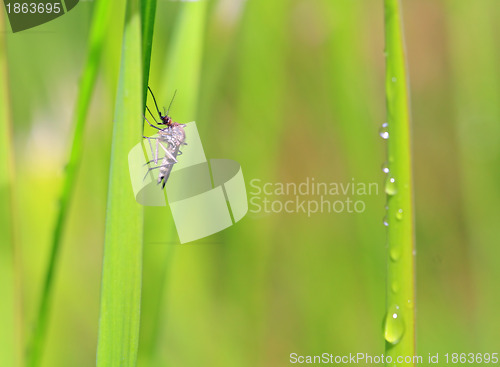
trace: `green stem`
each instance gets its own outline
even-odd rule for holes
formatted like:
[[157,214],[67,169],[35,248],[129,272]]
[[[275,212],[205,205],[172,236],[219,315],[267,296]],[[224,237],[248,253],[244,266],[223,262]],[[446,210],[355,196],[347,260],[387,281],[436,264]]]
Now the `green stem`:
[[0,287],[2,294],[0,301],[0,366],[21,366],[21,347],[20,322],[21,318],[20,293],[18,282],[20,277],[18,263],[19,265],[18,246],[15,228],[15,222],[16,218],[14,200],[14,172],[12,138],[11,113],[9,91],[5,18],[3,11],[0,15],[0,270]]
[[[408,365],[415,365],[411,363],[395,363],[397,358],[401,356],[413,356],[415,352],[415,276],[414,253],[414,226],[411,149],[410,144],[410,127],[408,81],[402,25],[401,9],[399,0],[385,0],[386,84],[386,89],[388,124],[387,130],[388,173],[386,184],[387,202],[388,207],[386,220],[388,244],[387,261],[387,311],[384,328],[384,334],[386,341],[386,355],[392,358],[393,363],[386,363],[391,366]],[[381,135],[387,137],[385,130]]]
[[[170,216],[165,214],[166,207],[146,207],[144,226],[145,233],[144,270],[144,281],[148,283],[143,289],[143,316],[141,322],[141,346],[139,352],[139,366],[156,366],[162,364],[159,344],[164,328],[162,313],[165,309],[169,277],[169,269],[176,250],[175,246],[170,246],[163,243],[178,240],[174,229],[174,224]],[[157,88],[153,85],[153,90],[159,90],[157,97],[164,95],[166,87],[171,92],[177,89],[178,91],[172,110],[172,115],[177,122],[189,122],[194,120],[197,114],[199,83],[203,47],[203,43],[207,5],[206,0],[198,2],[185,2],[179,4],[180,8],[176,18],[171,42],[165,50],[165,59],[167,63],[162,81],[162,88]],[[156,222],[157,217],[162,217],[166,220],[163,231],[159,231]],[[168,93],[168,99],[160,99],[157,103],[167,103],[172,94]],[[154,243],[163,242],[158,245]]]
[[57,268],[62,236],[75,186],[78,168],[81,162],[85,123],[92,94],[95,84],[104,41],[107,31],[113,3],[112,1],[99,1],[96,6],[90,35],[88,56],[82,76],[77,99],[73,123],[74,129],[68,162],[65,168],[65,174],[60,199],[60,204],[53,232],[50,254],[39,306],[35,321],[35,326],[29,346],[27,366],[35,367],[40,365],[49,318],[55,272]]
[[131,148],[141,140],[142,130],[141,121],[144,110],[143,95],[145,84],[143,80],[143,61],[141,27],[141,18],[139,0],[128,0],[124,30],[120,74],[116,101],[111,154],[103,263],[101,291],[100,315],[97,352],[97,367],[130,367],[136,365],[139,338],[142,272],[143,230],[143,207],[136,202],[131,184],[128,165],[128,155]]
[[498,311],[498,281],[500,274],[498,251],[498,231],[500,199],[500,173],[495,167],[500,166],[500,145],[498,144],[500,135],[500,72],[498,66],[499,57],[497,24],[499,12],[497,2],[491,1],[479,2],[473,6],[467,3],[448,0],[446,9],[449,28],[447,43],[451,54],[449,63],[453,78],[452,96],[454,100],[455,118],[455,126],[458,145],[458,155],[464,223],[465,243],[469,261],[473,270],[471,280],[473,291],[473,307],[465,309],[474,329],[474,341],[484,349],[495,346],[500,338],[500,329],[492,326],[492,318]]
[[203,56],[203,41],[205,33],[206,13],[208,5],[208,1],[199,1],[195,2],[183,2],[173,32],[171,43],[165,56],[167,62],[165,74],[162,81],[162,87],[169,90],[169,99],[175,90],[178,90],[175,101],[175,105],[172,109],[176,121],[189,122],[195,120],[197,113],[200,75]]
[[147,89],[148,82],[149,78],[151,55],[153,39],[153,35],[157,2],[156,0],[141,0],[141,24],[142,28],[143,70],[143,78],[144,86],[143,97],[143,101],[146,101]]

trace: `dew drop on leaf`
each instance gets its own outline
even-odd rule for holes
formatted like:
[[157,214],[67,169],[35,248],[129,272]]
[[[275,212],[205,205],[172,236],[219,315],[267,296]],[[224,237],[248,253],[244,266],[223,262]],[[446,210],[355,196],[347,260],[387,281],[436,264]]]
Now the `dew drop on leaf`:
[[388,123],[386,122],[384,123],[383,123],[381,128],[379,130],[379,135],[385,140],[389,138],[388,125]]
[[398,247],[394,246],[389,249],[389,254],[390,258],[393,262],[397,262],[399,260],[400,256],[400,249],[398,245]]
[[388,162],[385,162],[383,163],[381,168],[384,173],[388,174],[389,172]]
[[385,185],[385,190],[386,194],[392,196],[396,194],[397,192],[397,188],[395,179],[392,177],[388,176]]
[[403,211],[400,207],[400,210],[399,208],[395,215],[397,220],[399,220],[399,221],[403,219]]
[[404,334],[405,328],[404,321],[400,311],[399,306],[395,305],[391,305],[388,309],[385,319],[384,324],[384,337],[386,341],[393,345],[398,344],[401,340]]

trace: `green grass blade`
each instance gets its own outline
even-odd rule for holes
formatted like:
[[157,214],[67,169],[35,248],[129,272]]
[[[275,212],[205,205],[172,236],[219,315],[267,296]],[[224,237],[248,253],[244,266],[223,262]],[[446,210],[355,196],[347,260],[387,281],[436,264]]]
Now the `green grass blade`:
[[143,79],[144,83],[143,100],[144,102],[146,100],[147,88],[149,77],[150,66],[152,46],[153,42],[153,36],[155,17],[157,4],[157,0],[141,0],[141,14],[142,36],[143,60]]
[[10,107],[5,32],[5,17],[3,11],[0,15],[0,288],[2,295],[0,302],[0,366],[19,366],[21,361],[20,344],[20,327],[15,322],[19,319],[17,313],[20,312],[17,302],[18,296],[15,285],[16,273],[16,267],[15,242],[13,193],[14,173],[12,144]]
[[410,138],[410,122],[409,109],[408,78],[406,64],[401,12],[399,0],[385,0],[386,86],[388,132],[389,136],[387,140],[388,162],[389,171],[386,184],[386,192],[388,196],[387,227],[388,242],[387,265],[387,312],[384,324],[384,333],[386,341],[386,355],[391,357],[395,360],[397,356],[413,356],[415,352],[415,282],[414,259],[414,226]]
[[464,221],[463,225],[466,233],[468,258],[473,270],[474,305],[471,317],[475,332],[472,338],[478,347],[483,349],[494,348],[500,338],[500,328],[492,326],[492,317],[497,314],[500,294],[497,290],[500,275],[498,239],[500,235],[498,231],[500,199],[500,173],[495,167],[500,166],[500,104],[500,72],[498,65],[500,54],[498,46],[498,17],[500,13],[497,2],[490,0],[476,3],[472,6],[466,2],[447,1],[448,36],[451,55],[449,63],[453,74],[453,93],[456,121],[456,135],[458,139],[461,189]]
[[[161,88],[157,88],[152,80],[152,89],[160,91],[159,96],[171,95],[176,88],[178,92],[172,110],[172,116],[179,122],[188,122],[196,119],[198,102],[200,74],[207,2],[183,2],[180,7],[174,27],[172,39],[165,51],[165,58],[168,62],[163,76]],[[168,287],[169,266],[176,251],[176,247],[164,243],[178,240],[171,216],[165,216],[166,207],[146,207],[145,212],[145,245],[144,256],[144,280],[148,279],[147,287],[144,287],[143,316],[141,323],[141,347],[139,353],[139,366],[156,366],[160,364],[158,351],[159,339],[162,333],[161,326],[163,307]],[[160,216],[165,220],[162,233],[158,231],[157,220]],[[158,101],[160,108],[169,101],[162,99]],[[159,244],[152,243],[163,242]]]
[[95,85],[105,37],[108,29],[108,20],[112,13],[113,2],[99,1],[96,6],[92,23],[90,34],[88,54],[79,89],[73,121],[74,129],[68,162],[66,166],[61,195],[59,210],[57,214],[52,240],[50,254],[39,306],[35,321],[35,328],[29,346],[27,366],[32,367],[37,367],[40,363],[44,346],[50,310],[55,272],[56,272],[62,237],[75,185],[79,165],[81,161],[85,124],[93,90]]
[[[325,135],[330,139],[332,134],[342,153],[347,177],[353,177],[362,182],[369,182],[380,174],[381,156],[384,152],[384,148],[374,133],[374,116],[379,116],[384,108],[377,105],[374,91],[379,89],[372,84],[375,78],[369,77],[375,73],[372,59],[363,56],[364,38],[359,36],[364,32],[360,27],[369,27],[367,19],[363,19],[366,15],[366,4],[361,2],[332,1],[327,3],[323,12],[337,26],[325,46],[328,51],[329,69],[323,74],[328,81],[329,97],[331,101],[321,101],[331,106],[335,124],[325,128],[332,132]],[[385,274],[379,272],[385,261],[384,248],[374,249],[373,244],[385,240],[385,231],[378,221],[374,221],[371,216],[357,215],[343,225],[345,229],[349,228],[353,242],[357,244],[353,253],[342,255],[355,261],[348,264],[352,267],[362,266],[365,271],[366,276],[361,283],[364,292],[372,305],[360,314],[356,321],[365,328],[363,335],[346,335],[342,342],[363,344],[373,340],[380,335],[379,325],[369,327],[369,319],[379,317],[385,306],[379,302],[380,296],[384,289]],[[379,208],[383,201],[382,192],[380,196],[376,195],[364,199],[367,207]],[[313,100],[321,98],[319,93],[308,96]],[[359,100],[367,101],[363,108],[359,108]],[[315,87],[321,91],[321,84]],[[320,115],[315,119],[320,120]]]
[[130,181],[128,165],[128,152],[140,140],[142,129],[140,122],[143,113],[142,52],[141,25],[139,0],[128,0],[127,5],[119,82],[117,94],[112,142],[105,234],[100,313],[97,353],[97,367],[118,367],[135,366],[137,358],[140,318],[142,263],[143,209],[135,200]]
[[173,33],[172,40],[165,58],[167,61],[167,65],[163,79],[162,87],[167,89],[170,97],[177,88],[177,92],[175,104],[172,108],[172,114],[175,114],[175,120],[181,122],[186,122],[193,121],[197,113],[198,101],[199,83],[203,49],[202,45],[204,36],[207,1],[199,1],[195,2],[186,2],[182,3],[179,15]]

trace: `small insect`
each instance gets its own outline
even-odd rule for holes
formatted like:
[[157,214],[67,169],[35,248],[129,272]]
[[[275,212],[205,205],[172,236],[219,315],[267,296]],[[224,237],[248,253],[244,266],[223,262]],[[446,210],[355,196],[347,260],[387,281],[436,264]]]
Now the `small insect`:
[[[164,116],[160,111],[156,102],[155,96],[148,85],[148,89],[152,96],[160,121],[158,122],[146,104],[146,107],[156,125],[166,125],[166,127],[161,128],[149,122],[147,118],[144,116],[147,123],[152,127],[158,130],[158,137],[148,137],[142,136],[148,140],[150,146],[153,159],[145,164],[155,163],[155,167],[149,167],[145,177],[145,179],[151,170],[160,169],[159,173],[157,183],[162,185],[163,190],[169,177],[174,164],[177,163],[177,156],[182,154],[180,147],[188,144],[184,142],[186,137],[184,129],[185,125],[173,121],[169,115],[169,112],[175,97],[175,92],[170,103],[168,110],[164,111]],[[163,157],[159,157],[159,149],[161,148],[165,154]],[[150,140],[156,140],[156,145],[154,150]]]

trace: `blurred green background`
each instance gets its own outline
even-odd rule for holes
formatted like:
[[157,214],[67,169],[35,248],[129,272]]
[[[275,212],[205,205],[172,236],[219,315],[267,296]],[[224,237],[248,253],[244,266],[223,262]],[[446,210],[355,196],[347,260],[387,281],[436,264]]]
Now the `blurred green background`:
[[[382,222],[386,197],[380,188],[379,194],[365,197],[365,213],[279,214],[248,213],[244,219],[225,231],[186,245],[179,245],[168,208],[146,208],[142,323],[138,366],[287,366],[290,353],[307,354],[384,353],[382,326],[385,304],[385,232]],[[163,76],[174,54],[168,53],[176,21],[183,7],[198,4],[158,1],[149,83],[161,105],[168,105],[174,89],[179,89],[170,116],[181,123],[196,119],[207,157],[234,159],[241,164],[248,190],[250,180],[301,184],[307,177],[326,182],[378,182],[382,189],[385,146],[377,131],[385,119],[383,7],[382,1],[322,0],[212,0],[207,5],[197,108],[176,113],[176,104],[183,105],[183,89],[165,84]],[[500,255],[500,68],[500,8],[496,0],[404,0],[403,4],[411,90],[417,250],[417,353],[500,352]],[[19,262],[15,265],[22,282],[21,330],[26,339],[30,334],[44,274],[71,129],[70,123],[87,45],[87,38],[94,2],[82,2],[68,14],[42,26],[14,34],[5,32],[12,113]],[[43,366],[88,366],[95,365],[103,239],[113,112],[121,49],[124,7],[117,8],[113,27],[109,28],[103,60],[86,130],[84,154],[63,243]],[[182,66],[183,59],[171,64]]]

